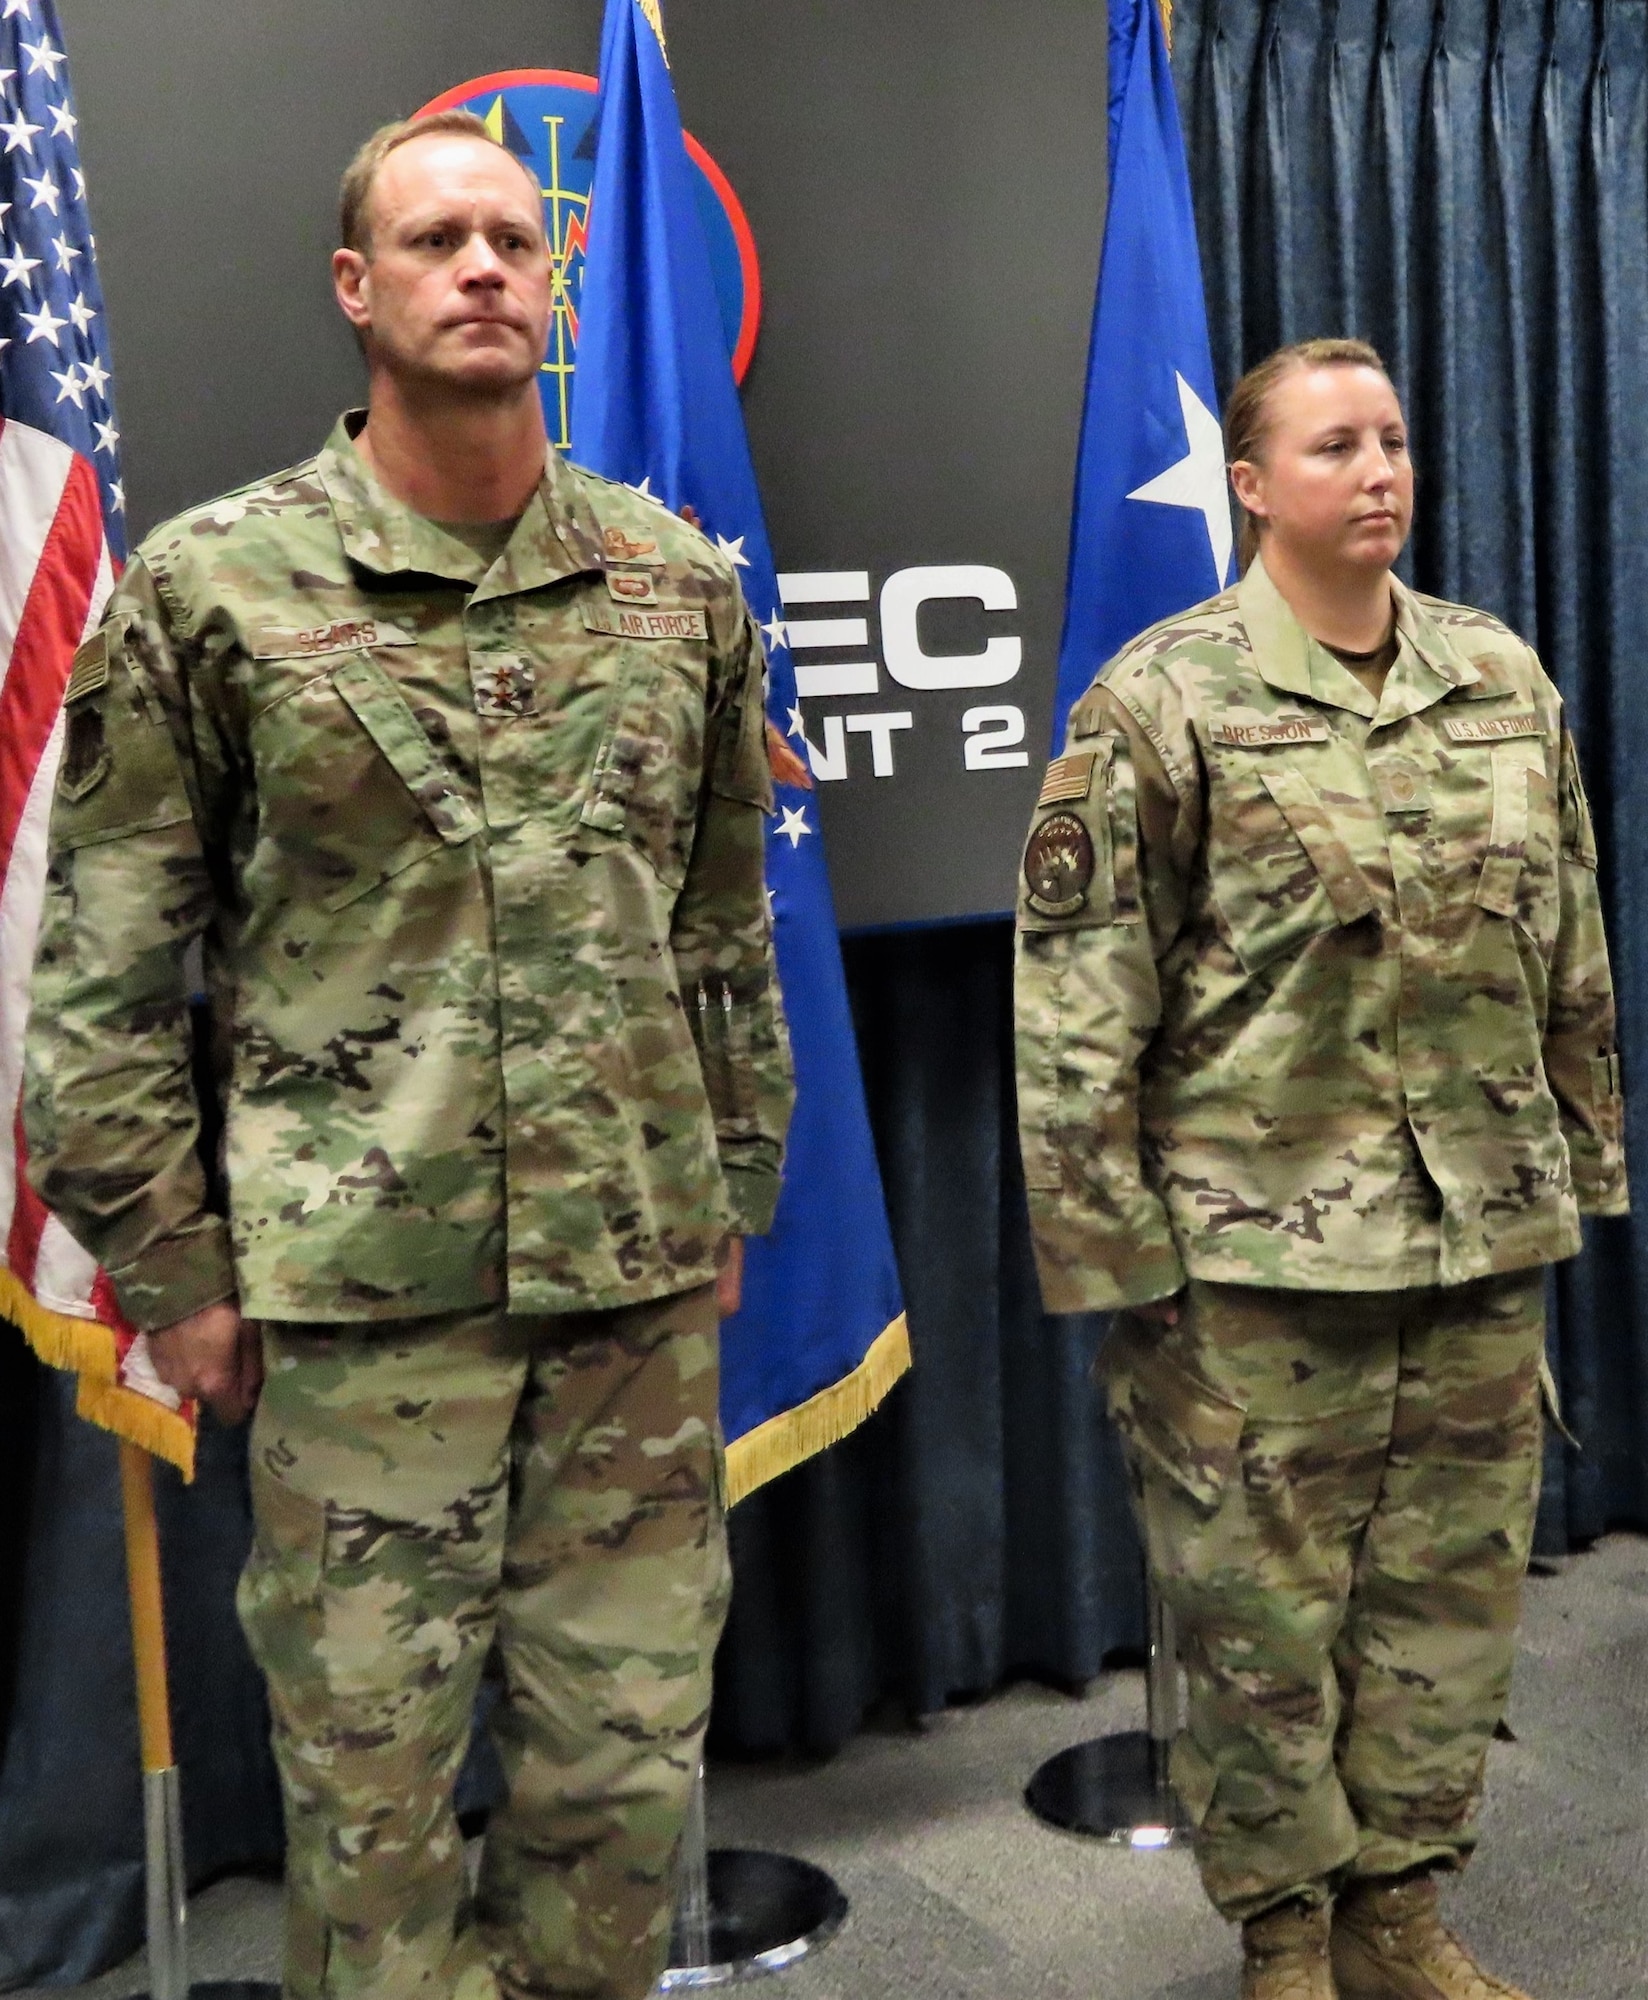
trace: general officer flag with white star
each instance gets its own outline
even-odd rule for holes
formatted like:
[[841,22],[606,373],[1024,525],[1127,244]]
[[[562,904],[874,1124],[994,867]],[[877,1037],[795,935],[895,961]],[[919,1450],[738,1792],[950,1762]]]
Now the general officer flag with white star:
[[1110,189],[1091,341],[1073,514],[1065,625],[1061,646],[1052,743],[1061,748],[1069,710],[1108,659],[1147,626],[1217,592],[1230,580],[1233,537],[1187,168],[1159,0],[1109,0]]
[[600,67],[597,139],[574,376],[570,455],[575,462],[644,491],[697,522],[731,560],[766,635],[770,666],[768,739],[778,809],[767,835],[767,871],[779,971],[798,1077],[782,1192],[771,1234],[748,1244],[742,1311],[723,1324],[721,1406],[732,1500],[851,1430],[909,1365],[908,1335],[847,1000],[820,825],[775,572],[662,36],[658,0],[607,0]]

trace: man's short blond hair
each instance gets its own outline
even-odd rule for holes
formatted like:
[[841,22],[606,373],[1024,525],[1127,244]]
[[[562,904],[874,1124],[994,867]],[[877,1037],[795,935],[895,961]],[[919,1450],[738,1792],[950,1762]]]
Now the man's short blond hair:
[[379,128],[361,145],[344,172],[340,186],[339,207],[340,246],[367,256],[371,253],[369,201],[377,173],[390,154],[411,140],[431,135],[454,134],[476,139],[494,146],[519,166],[521,161],[495,138],[481,118],[467,109],[452,108],[417,117],[395,121]]

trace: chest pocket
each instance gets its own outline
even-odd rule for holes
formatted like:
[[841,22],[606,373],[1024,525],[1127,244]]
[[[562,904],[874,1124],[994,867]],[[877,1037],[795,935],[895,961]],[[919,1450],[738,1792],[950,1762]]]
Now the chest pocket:
[[580,832],[622,837],[637,845],[667,887],[680,889],[691,857],[704,761],[704,695],[690,675],[665,659],[663,648],[645,641],[626,642],[621,653],[611,704],[590,771],[578,823]]
[[480,817],[459,789],[455,774],[382,664],[366,652],[354,652],[258,712],[251,726],[262,835],[320,886],[316,899],[329,913],[343,910],[420,860],[470,841],[480,829]]
[[1278,760],[1273,752],[1227,751],[1217,756],[1210,799],[1208,852],[1213,893],[1240,961],[1250,973],[1302,948],[1311,938],[1363,919],[1376,910],[1374,895],[1314,781],[1296,766]]

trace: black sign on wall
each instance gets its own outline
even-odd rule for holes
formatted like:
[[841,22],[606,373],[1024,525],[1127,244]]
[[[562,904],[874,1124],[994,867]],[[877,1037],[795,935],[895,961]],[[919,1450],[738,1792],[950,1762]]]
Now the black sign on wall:
[[[682,116],[734,182],[761,252],[765,315],[744,401],[778,563],[841,920],[849,928],[1006,911],[1049,731],[1081,387],[1103,212],[1106,11],[1098,0],[839,0],[825,9],[778,8],[766,0],[663,0]],[[282,0],[278,7],[224,7],[219,0],[153,0],[142,8],[60,0],[114,345],[131,527],[139,534],[176,509],[307,455],[362,386],[357,355],[329,297],[337,175],[365,133],[468,79],[511,67],[595,70],[600,1]]]

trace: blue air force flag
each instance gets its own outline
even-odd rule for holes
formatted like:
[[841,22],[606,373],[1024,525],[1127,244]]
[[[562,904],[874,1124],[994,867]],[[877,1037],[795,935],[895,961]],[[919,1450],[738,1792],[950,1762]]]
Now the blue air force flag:
[[1188,177],[1159,0],[1109,0],[1110,191],[1091,342],[1075,491],[1066,607],[1052,739],[1055,753],[1062,745],[1068,712],[1109,657],[1146,627],[1218,591],[1230,580],[1233,538]]
[[644,491],[679,513],[687,507],[732,563],[765,634],[770,661],[769,730],[778,812],[767,836],[767,881],[775,923],[777,960],[798,1075],[783,1191],[771,1235],[748,1244],[742,1311],[723,1325],[721,1406],[732,1500],[850,1431],[909,1365],[908,1335],[852,1031],[828,878],[776,578],[654,0],[607,0],[600,67],[600,98],[573,393],[570,456],[579,464]]

